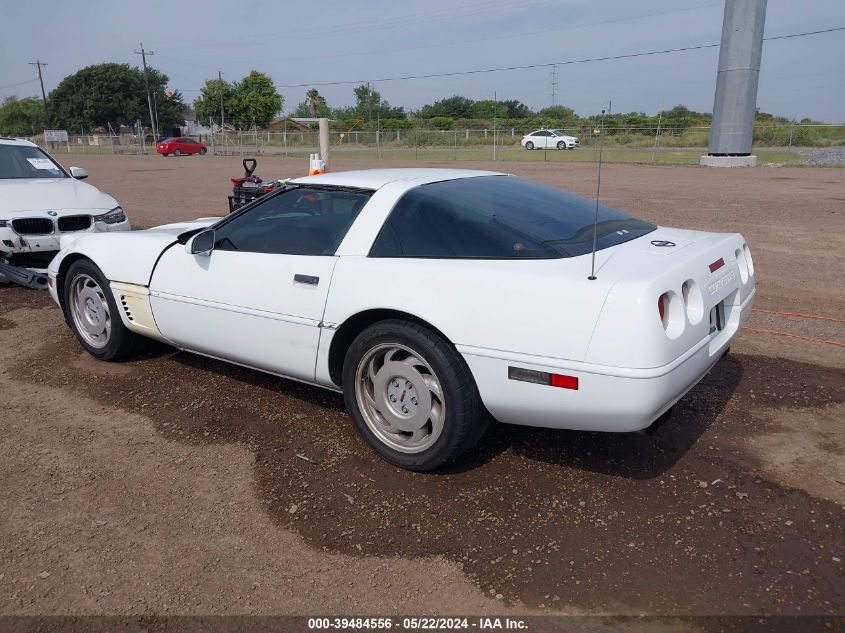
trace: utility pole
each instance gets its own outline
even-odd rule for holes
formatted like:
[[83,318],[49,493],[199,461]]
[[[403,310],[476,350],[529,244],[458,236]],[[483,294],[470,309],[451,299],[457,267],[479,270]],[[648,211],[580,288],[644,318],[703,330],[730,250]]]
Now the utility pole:
[[370,87],[370,81],[367,84],[367,93],[368,115],[368,126],[371,122],[372,114],[372,91]]
[[47,101],[43,81],[42,66],[46,66],[48,64],[37,59],[36,62],[29,62],[29,65],[33,65],[37,67],[37,75],[40,82],[45,116],[45,124],[48,129],[50,126],[50,120]]
[[224,108],[223,91],[223,87],[222,72],[218,69],[218,77],[220,93],[220,103],[221,125],[221,137],[224,131],[223,127],[224,123]]
[[147,93],[147,97],[151,126],[153,129],[153,144],[157,143],[158,136],[158,132],[153,112],[152,100],[150,94],[146,61],[146,55],[154,55],[153,51],[145,51],[141,42],[140,47],[140,51],[138,50],[133,51],[134,53],[142,56],[142,60],[146,93]]
[[556,72],[556,65],[552,66],[551,91],[551,104],[553,108],[556,104],[556,89],[557,85]]
[[496,142],[497,131],[496,133],[497,121],[497,93],[498,92],[494,91],[494,96],[493,119],[493,160],[495,161],[497,157],[496,155],[497,151]]

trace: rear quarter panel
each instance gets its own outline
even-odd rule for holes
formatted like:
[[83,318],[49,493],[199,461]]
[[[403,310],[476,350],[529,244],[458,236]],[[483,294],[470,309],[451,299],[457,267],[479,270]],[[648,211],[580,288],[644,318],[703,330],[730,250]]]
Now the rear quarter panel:
[[[589,259],[508,261],[348,257],[341,257],[335,269],[325,313],[325,322],[340,324],[357,313],[370,309],[392,309],[409,313],[431,324],[445,334],[453,344],[573,360],[583,359],[599,313],[611,284],[607,281],[587,281]],[[602,251],[600,260],[609,255]]]

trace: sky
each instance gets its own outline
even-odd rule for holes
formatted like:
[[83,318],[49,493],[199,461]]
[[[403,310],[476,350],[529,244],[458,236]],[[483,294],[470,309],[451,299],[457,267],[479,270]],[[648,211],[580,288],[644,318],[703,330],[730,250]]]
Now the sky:
[[[285,99],[285,111],[293,110],[310,86],[315,85],[333,107],[353,104],[352,84],[318,86],[323,83],[370,81],[388,102],[411,110],[456,93],[475,99],[518,99],[535,110],[552,104],[552,71],[549,67],[412,80],[387,80],[395,77],[558,62],[719,43],[724,3],[716,0],[444,0],[417,2],[382,0],[299,2],[192,0],[148,0],[142,3],[89,0],[77,2],[0,0],[0,99],[10,96],[41,96],[32,61],[47,61],[43,76],[48,93],[67,75],[91,63],[116,62],[140,65],[140,57],[132,52],[141,45],[155,53],[147,62],[170,76],[170,87],[182,90],[186,102],[193,102],[206,79],[216,78],[218,69],[228,81],[237,81],[253,69],[269,74]],[[670,54],[556,66],[555,103],[572,107],[580,116],[597,113],[611,101],[613,112],[641,111],[652,114],[680,103],[700,112],[712,110],[718,55],[718,47]],[[764,42],[757,106],[762,112],[845,124],[845,30],[820,35]],[[765,35],[771,37],[845,26],[845,0],[768,0]]]

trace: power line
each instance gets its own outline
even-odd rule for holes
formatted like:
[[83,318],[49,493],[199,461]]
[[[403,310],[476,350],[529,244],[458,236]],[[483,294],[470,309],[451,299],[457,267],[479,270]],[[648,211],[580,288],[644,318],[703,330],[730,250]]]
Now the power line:
[[[313,54],[305,56],[292,57],[288,55],[275,58],[262,58],[264,63],[273,63],[281,61],[288,63],[302,61],[314,62],[318,60],[345,59],[353,57],[393,54],[406,51],[427,50],[434,48],[440,49],[453,46],[463,46],[490,41],[495,41],[499,42],[506,39],[521,38],[581,29],[612,24],[633,22],[645,19],[723,6],[723,2],[707,4],[612,19],[564,26],[539,30],[523,31],[471,39],[463,38],[458,40],[406,47],[385,49],[372,49],[364,51],[333,54]],[[195,64],[187,64],[197,67],[202,67]]]
[[19,86],[27,84],[37,80],[37,78],[33,79],[30,79],[23,81],[2,86],[0,86],[0,90],[4,90],[10,88]]
[[[715,48],[720,47],[719,43],[699,45],[599,57],[511,66],[448,72],[444,73],[433,73],[379,78],[373,81],[382,82],[450,77],[507,71],[522,70],[607,61],[619,60]],[[277,85],[276,88],[293,88],[360,84],[368,81],[358,79],[327,82]],[[767,41],[801,37],[821,34],[845,30],[845,26],[807,32],[762,38]]]
[[[462,18],[475,17],[481,14],[518,9],[524,9],[554,3],[556,0],[486,0],[482,2],[456,7],[444,8],[409,14],[370,19],[314,29],[296,29],[285,36],[285,40],[299,41],[330,36],[340,36],[353,35],[357,33],[390,28],[394,29],[406,26]],[[270,39],[278,39],[278,33],[258,33],[250,37],[251,42],[264,41]],[[242,44],[242,40],[215,40],[213,47],[217,49],[228,44]],[[170,48],[177,49],[189,47],[176,45]]]

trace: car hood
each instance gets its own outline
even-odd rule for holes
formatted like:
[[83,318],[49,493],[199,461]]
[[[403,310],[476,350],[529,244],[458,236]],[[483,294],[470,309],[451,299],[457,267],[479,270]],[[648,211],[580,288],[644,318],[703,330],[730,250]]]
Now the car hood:
[[60,211],[107,211],[119,205],[114,198],[100,191],[96,187],[72,178],[52,178],[48,179],[0,179],[0,218],[9,219],[18,215],[30,214],[34,211],[41,212],[49,210]]

